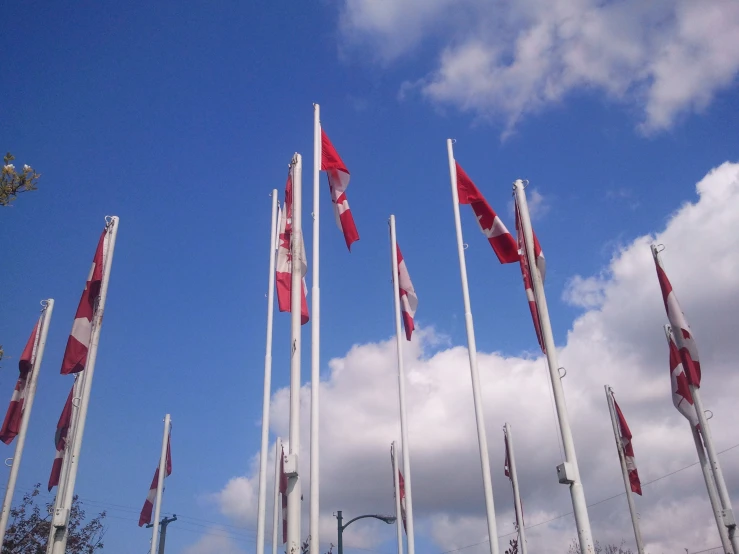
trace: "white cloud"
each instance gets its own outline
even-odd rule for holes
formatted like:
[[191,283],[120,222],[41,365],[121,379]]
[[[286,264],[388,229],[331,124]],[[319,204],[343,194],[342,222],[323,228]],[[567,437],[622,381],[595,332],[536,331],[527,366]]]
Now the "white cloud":
[[210,529],[209,533],[204,535],[195,543],[185,548],[181,554],[246,554],[246,551],[238,547],[232,539],[224,535],[219,534],[220,530],[214,527]]
[[430,74],[411,76],[402,89],[406,94],[413,87],[435,104],[452,106],[484,118],[503,118],[509,133],[521,117],[563,100],[571,92],[595,90],[611,99],[635,105],[641,114],[640,126],[646,133],[670,128],[681,114],[704,110],[716,93],[732,85],[739,69],[739,5],[733,0],[659,0],[645,3],[639,0],[606,1],[592,0],[426,0],[397,0],[389,3],[372,0],[344,0],[339,24],[344,48],[385,63],[416,53],[421,45],[438,53],[438,62]]
[[[633,432],[637,464],[644,484],[697,461],[688,424],[672,406],[665,343],[661,327],[666,318],[648,245],[653,241],[667,245],[663,260],[699,343],[704,370],[703,400],[715,414],[712,430],[719,451],[738,443],[734,422],[739,418],[737,360],[739,349],[735,334],[739,295],[739,164],[726,163],[712,171],[697,185],[698,201],[681,206],[657,235],[639,237],[616,252],[608,266],[595,277],[577,277],[569,283],[566,299],[586,309],[574,322],[560,351],[560,361],[568,370],[564,383],[587,501],[593,503],[621,493],[623,488],[602,386],[612,384]],[[414,505],[418,532],[444,551],[485,541],[486,534],[478,452],[466,348],[446,345],[431,329],[424,329],[405,351]],[[331,513],[341,508],[347,517],[362,513],[394,513],[388,444],[399,437],[394,340],[353,346],[345,356],[330,361],[330,376],[321,383],[322,547],[335,539],[335,522]],[[480,352],[479,361],[499,534],[511,533],[513,518],[510,487],[503,473],[502,425],[506,420],[513,425],[530,549],[542,554],[563,554],[575,532],[571,514],[571,505],[567,488],[557,483],[555,469],[561,458],[544,358]],[[719,543],[699,468],[695,466],[645,486],[643,497],[636,499],[648,552],[710,549]],[[622,496],[591,506],[590,513],[594,534],[601,542],[633,544],[626,504]],[[232,479],[216,497],[223,512],[237,522],[254,526],[256,497],[256,464],[247,477]],[[358,522],[347,542],[361,548],[379,548],[394,541],[394,528],[374,521]],[[285,388],[274,393],[271,410],[272,431],[285,436],[287,428],[288,394]],[[723,455],[723,469],[735,500],[739,497],[739,447]],[[303,425],[301,461],[308,461],[309,385],[301,390]],[[307,530],[308,483],[304,483],[304,530]],[[528,334],[534,349],[536,336],[528,325],[518,331]],[[464,550],[473,554],[487,551],[484,544]],[[509,542],[505,537],[500,540],[502,550]],[[522,294],[521,310],[527,310]]]

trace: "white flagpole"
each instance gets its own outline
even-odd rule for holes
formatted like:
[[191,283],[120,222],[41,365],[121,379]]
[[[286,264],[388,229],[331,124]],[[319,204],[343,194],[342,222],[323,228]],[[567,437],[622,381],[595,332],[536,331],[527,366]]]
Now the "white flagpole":
[[288,477],[288,536],[286,554],[299,554],[301,546],[301,483],[298,470],[298,461],[300,438],[301,335],[301,318],[302,276],[298,266],[303,257],[302,216],[302,156],[296,152],[293,159],[292,166],[293,203],[291,227],[292,231],[291,248],[292,255],[291,278],[291,360],[289,431],[289,453],[285,470]]
[[505,422],[504,430],[508,452],[509,471],[511,479],[514,497],[514,504],[518,528],[518,552],[521,554],[527,554],[527,545],[525,535],[523,513],[517,476],[517,472],[515,458],[511,428],[509,424]]
[[613,392],[609,386],[605,384],[605,391],[616,444],[625,488],[627,501],[633,526],[638,554],[644,554],[644,548],[637,514],[633,498],[630,481],[628,474],[628,469],[626,463],[624,449],[619,430],[619,426],[614,405]]
[[397,455],[396,441],[391,442],[391,452],[395,503],[396,521],[396,527],[398,550],[398,554],[403,554],[403,538],[402,515],[401,501],[400,494]]
[[119,223],[119,218],[111,215],[106,238],[107,246],[104,252],[104,263],[100,294],[97,307],[93,316],[91,335],[87,357],[87,361],[82,378],[81,395],[77,418],[74,424],[73,442],[70,449],[65,452],[65,462],[69,456],[68,467],[68,473],[66,477],[63,503],[60,508],[56,509],[52,517],[52,525],[53,541],[50,541],[47,551],[51,554],[65,554],[68,535],[68,524],[73,500],[81,448],[95,367],[101,329]]
[[264,554],[266,509],[267,466],[268,456],[269,422],[269,412],[271,388],[272,354],[272,344],[275,279],[275,256],[277,244],[276,231],[278,192],[275,188],[271,193],[272,199],[272,205],[270,235],[268,297],[265,361],[264,374],[263,405],[259,479],[257,535],[257,554]]
[[156,554],[158,544],[159,520],[161,512],[162,496],[166,474],[166,466],[167,448],[169,440],[169,436],[171,420],[170,414],[166,414],[164,421],[164,429],[161,452],[158,471],[158,480],[156,492],[156,501],[154,509],[154,513],[152,531],[151,554]]
[[481,465],[486,508],[487,524],[491,554],[498,554],[499,551],[492,484],[480,384],[474,328],[470,301],[461,225],[457,184],[456,167],[453,152],[452,139],[447,139],[447,146],[457,243],[463,299],[465,314],[465,321],[468,343],[468,352],[473,394],[473,398]]
[[272,554],[277,554],[278,550],[278,527],[281,523],[281,510],[279,494],[280,472],[280,461],[282,449],[282,441],[280,437],[277,437],[275,445],[275,466],[274,489],[273,519],[272,540]]
[[32,368],[27,378],[22,409],[22,416],[19,430],[16,440],[16,444],[0,518],[0,544],[2,544],[7,526],[19,469],[21,464],[27,431],[37,386],[38,375],[43,357],[50,322],[53,311],[54,299],[42,300],[43,307],[39,322],[32,354]]
[[319,252],[319,216],[320,212],[319,195],[319,175],[321,163],[321,141],[320,108],[319,104],[313,104],[314,110],[313,190],[313,250],[311,316],[311,395],[310,444],[310,520],[309,525],[310,533],[310,554],[319,554],[320,539],[319,534],[319,492],[320,488],[319,479],[319,457],[320,453],[319,440],[319,397],[320,375],[320,319]]
[[709,462],[706,457],[705,451],[698,431],[694,426],[690,425],[704,479],[706,485],[713,514],[715,519],[722,544],[724,554],[735,554],[729,538],[727,529],[723,522],[722,509],[717,493],[713,479]]
[[590,554],[594,553],[594,545],[584,491],[579,472],[578,464],[559,369],[551,324],[542,279],[535,261],[533,234],[523,181],[519,179],[514,182],[514,191],[525,239],[534,294],[539,313],[542,336],[544,343],[560,431],[564,449],[565,462],[557,468],[560,483],[569,484],[581,554]]
[[406,504],[406,526],[408,554],[414,554],[415,550],[411,480],[410,459],[410,449],[408,436],[407,417],[405,398],[405,381],[402,344],[404,339],[401,324],[401,314],[399,290],[398,273],[397,245],[395,223],[395,215],[390,215],[391,256],[392,264],[392,276],[394,296],[398,373],[398,382],[401,426],[401,436],[403,452],[403,462],[404,484]]

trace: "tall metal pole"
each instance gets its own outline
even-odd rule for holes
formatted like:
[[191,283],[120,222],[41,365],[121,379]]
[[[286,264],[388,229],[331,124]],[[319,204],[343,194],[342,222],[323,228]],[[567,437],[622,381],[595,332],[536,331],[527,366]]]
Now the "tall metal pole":
[[476,344],[469,292],[462,234],[457,183],[456,166],[453,153],[452,139],[447,139],[447,146],[454,214],[462,290],[468,346],[468,352],[473,394],[473,398],[478,440],[487,518],[487,524],[491,554],[498,554],[499,550],[498,544],[494,502],[485,424],[477,358]]
[[159,528],[158,524],[161,510],[162,498],[162,494],[166,477],[166,466],[167,448],[169,439],[170,423],[170,414],[166,414],[164,421],[164,430],[158,472],[158,479],[156,493],[156,500],[154,508],[154,515],[153,519],[154,523],[152,527],[152,540],[151,542],[152,554],[156,554],[155,550],[157,543],[157,536]]
[[511,479],[514,497],[514,504],[518,528],[518,552],[521,554],[527,554],[527,545],[525,535],[524,523],[522,507],[520,496],[520,491],[518,483],[513,442],[510,424],[505,423],[504,430],[508,451],[509,470]]
[[644,554],[644,545],[642,540],[638,517],[635,506],[627,467],[623,445],[619,430],[619,426],[613,401],[613,390],[607,385],[605,385],[605,390],[610,417],[612,425],[620,463],[626,494],[627,501],[633,526],[638,554]]
[[102,323],[119,223],[118,216],[111,216],[109,224],[106,239],[107,246],[104,251],[104,265],[99,300],[93,317],[90,341],[85,369],[82,373],[82,380],[80,390],[81,397],[78,409],[73,411],[73,440],[70,448],[65,453],[65,462],[67,466],[64,495],[60,508],[56,509],[52,517],[51,532],[54,535],[47,548],[47,553],[54,554],[65,554],[69,531],[68,527],[70,514],[73,500],[82,443],[96,361]]
[[534,293],[539,313],[542,332],[559,425],[566,461],[558,467],[559,483],[569,484],[581,554],[594,554],[594,545],[584,491],[581,479],[561,380],[552,330],[542,279],[535,262],[533,234],[523,181],[515,180],[514,190],[526,244]]
[[403,539],[402,516],[402,512],[399,481],[399,471],[397,458],[398,454],[395,440],[391,444],[391,452],[393,475],[396,519],[396,527],[398,550],[398,554],[403,554]]
[[729,538],[727,529],[723,521],[723,511],[720,503],[711,471],[710,463],[707,459],[701,438],[698,430],[691,424],[690,426],[704,479],[706,486],[712,510],[722,544],[724,554],[735,554]]
[[280,461],[282,453],[282,441],[280,437],[277,437],[275,445],[275,464],[274,491],[273,518],[272,541],[272,554],[277,554],[278,548],[278,526],[281,522],[280,511],[281,510],[279,494],[280,472]]
[[319,398],[320,376],[320,293],[319,278],[320,274],[319,253],[320,240],[319,231],[320,214],[319,191],[319,175],[321,164],[321,137],[320,108],[319,104],[313,104],[314,110],[313,188],[313,251],[312,274],[311,327],[311,408],[310,431],[310,518],[309,522],[310,536],[310,554],[319,554],[319,523],[320,513],[319,509],[320,485],[319,458],[320,454],[319,437]]
[[301,545],[301,484],[298,463],[300,440],[300,396],[301,374],[300,366],[301,358],[301,316],[302,276],[298,266],[303,258],[302,215],[302,156],[297,153],[293,156],[292,169],[293,202],[292,211],[292,240],[291,249],[292,255],[291,278],[291,362],[289,430],[289,454],[286,466],[286,472],[288,476],[288,532],[286,554],[299,554]]
[[398,382],[401,428],[401,434],[403,453],[403,466],[406,507],[406,525],[408,554],[414,554],[415,550],[411,479],[410,460],[410,449],[408,436],[407,417],[405,398],[405,381],[403,355],[403,333],[401,325],[401,313],[398,278],[397,242],[396,238],[395,217],[391,214],[390,220],[391,255],[392,263],[392,276],[394,296],[398,375]]
[[32,353],[32,367],[27,379],[24,396],[21,421],[10,471],[0,519],[0,544],[2,544],[7,526],[19,469],[21,464],[27,431],[36,391],[38,376],[43,356],[54,305],[54,299],[49,299],[41,302],[43,307],[35,337],[34,345]]
[[267,468],[269,429],[269,411],[271,392],[272,351],[273,318],[274,310],[275,268],[275,256],[277,245],[276,231],[278,195],[278,190],[274,189],[271,194],[272,200],[269,259],[268,299],[265,359],[261,443],[259,477],[257,534],[257,554],[264,554],[266,507]]
[[337,542],[337,554],[343,554],[343,521],[342,512],[340,509],[337,513],[337,527],[338,531]]
[[161,532],[159,542],[159,547],[158,554],[164,554],[165,552],[166,534],[168,525],[178,519],[175,513],[171,519],[166,517],[161,520]]

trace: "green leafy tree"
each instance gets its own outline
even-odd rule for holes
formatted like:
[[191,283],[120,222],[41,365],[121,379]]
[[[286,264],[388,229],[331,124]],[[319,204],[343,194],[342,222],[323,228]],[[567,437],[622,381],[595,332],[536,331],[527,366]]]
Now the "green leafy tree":
[[[24,495],[20,504],[10,510],[10,520],[2,546],[2,554],[45,554],[50,530],[50,512],[53,508],[53,504],[47,503],[43,512],[37,498],[40,492],[40,484],[36,484],[33,491]],[[70,554],[93,554],[103,549],[103,538],[105,534],[105,528],[103,522],[106,516],[106,512],[102,512],[90,520],[86,522],[86,514],[77,496],[75,495],[70,513],[69,528],[69,535],[66,552]]]
[[15,165],[12,163],[15,158],[9,151],[4,158],[4,163],[0,175],[0,206],[10,206],[20,193],[36,190],[38,180],[41,175],[28,165],[24,165],[20,171],[16,169]]

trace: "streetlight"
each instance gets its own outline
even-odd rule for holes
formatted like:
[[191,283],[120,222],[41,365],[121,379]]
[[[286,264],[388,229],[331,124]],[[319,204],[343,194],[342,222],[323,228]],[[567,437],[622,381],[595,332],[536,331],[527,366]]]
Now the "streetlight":
[[337,543],[338,554],[343,554],[343,531],[352,523],[360,519],[367,518],[374,518],[382,521],[388,524],[393,524],[396,520],[396,516],[386,516],[374,514],[370,515],[362,515],[349,520],[346,524],[342,524],[343,519],[342,515],[342,511],[338,510],[336,515],[337,519],[338,539]]

